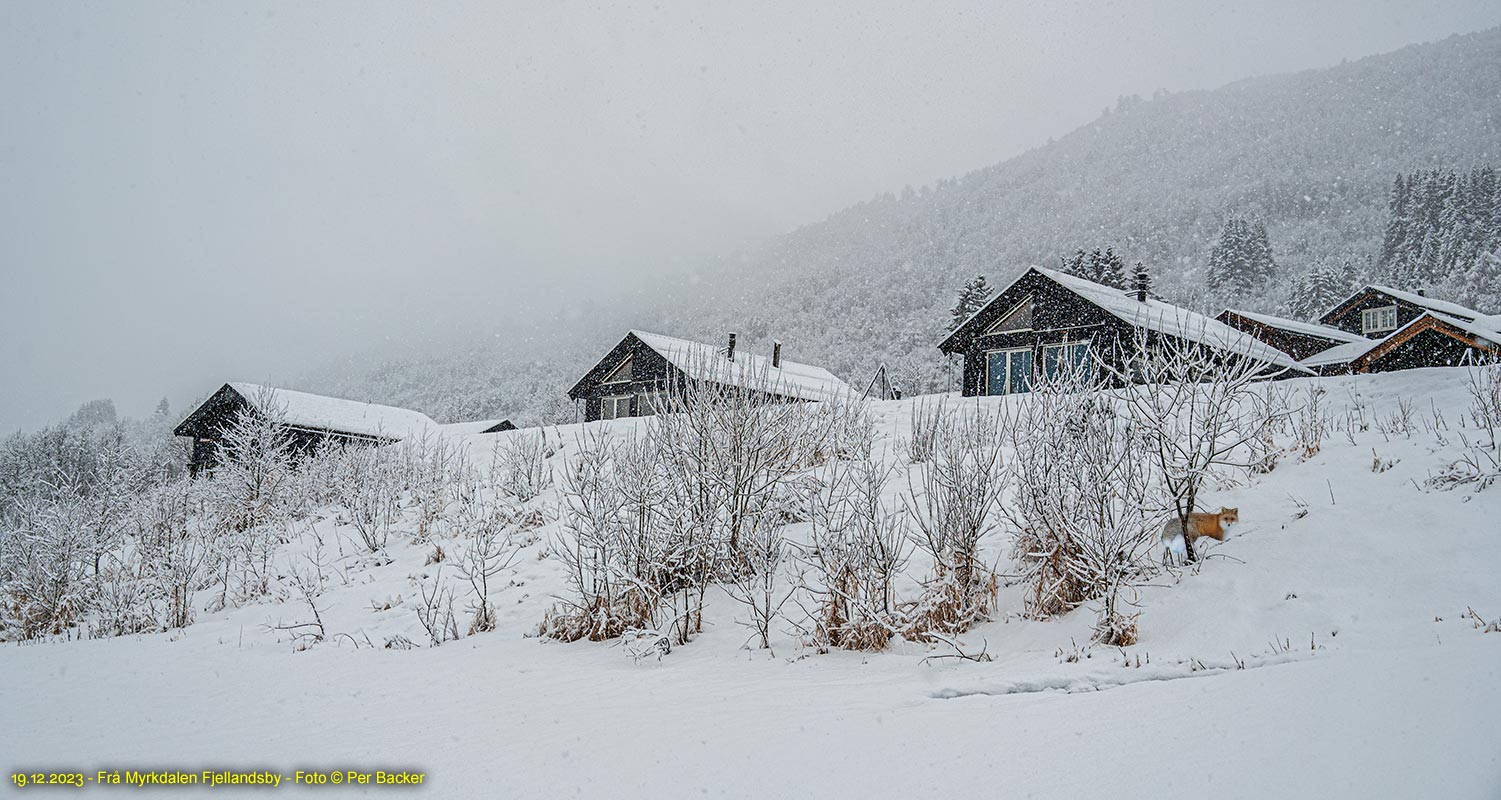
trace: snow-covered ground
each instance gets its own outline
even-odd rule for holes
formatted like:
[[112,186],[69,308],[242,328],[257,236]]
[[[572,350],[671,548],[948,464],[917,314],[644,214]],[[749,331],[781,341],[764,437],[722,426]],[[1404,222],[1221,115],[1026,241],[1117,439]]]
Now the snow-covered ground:
[[[1087,646],[1096,614],[1085,608],[1052,622],[1021,619],[1021,588],[1002,591],[1002,617],[963,637],[994,657],[987,663],[925,658],[945,652],[901,641],[887,653],[815,652],[782,633],[769,652],[746,650],[739,606],[711,596],[705,634],[661,659],[633,661],[614,643],[561,643],[527,636],[565,584],[556,558],[540,558],[550,527],[524,553],[498,591],[499,629],[433,648],[390,650],[362,646],[399,633],[425,642],[414,608],[432,545],[394,545],[390,565],[343,558],[319,604],[329,632],[350,633],[300,652],[264,623],[306,619],[299,601],[259,603],[209,615],[172,634],[0,647],[0,705],[6,725],[0,765],[9,772],[107,769],[405,769],[427,773],[421,792],[442,797],[915,796],[1501,797],[1501,633],[1484,633],[1468,609],[1493,622],[1501,616],[1501,488],[1427,491],[1423,480],[1456,457],[1465,406],[1464,371],[1439,369],[1321,381],[1336,412],[1359,396],[1372,422],[1413,400],[1412,434],[1336,433],[1306,462],[1290,456],[1248,485],[1218,487],[1201,505],[1239,507],[1242,525],[1195,570],[1164,574],[1138,592],[1140,643],[1122,650]],[[883,443],[905,436],[913,399],[874,406]],[[316,527],[331,557],[360,550],[327,519]],[[1447,444],[1417,420],[1443,414]],[[483,463],[489,438],[472,437],[470,454]],[[343,786],[338,793],[383,792],[390,788]]]

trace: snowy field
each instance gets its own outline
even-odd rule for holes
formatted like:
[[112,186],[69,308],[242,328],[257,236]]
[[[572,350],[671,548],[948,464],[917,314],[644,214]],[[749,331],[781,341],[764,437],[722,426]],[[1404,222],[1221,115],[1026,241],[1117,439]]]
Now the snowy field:
[[[539,557],[555,524],[545,527],[493,591],[499,628],[433,648],[393,650],[363,646],[399,634],[426,642],[414,609],[433,545],[392,544],[388,565],[363,559],[350,533],[325,518],[311,529],[334,559],[335,575],[318,604],[331,639],[302,652],[266,624],[302,620],[306,610],[291,598],[200,614],[192,626],[166,634],[0,647],[0,700],[6,732],[0,765],[8,771],[131,769],[404,769],[427,774],[419,793],[445,797],[1039,796],[1044,797],[1501,797],[1501,633],[1484,632],[1501,614],[1501,486],[1435,491],[1424,480],[1456,458],[1468,398],[1460,369],[1322,380],[1335,411],[1359,399],[1370,421],[1386,419],[1406,400],[1415,409],[1406,431],[1335,433],[1305,462],[1291,456],[1249,484],[1215,486],[1201,507],[1238,506],[1243,523],[1196,568],[1163,572],[1138,592],[1140,642],[1124,649],[1088,645],[1097,614],[1086,607],[1049,622],[1022,619],[1020,586],[1001,590],[1001,617],[964,635],[964,644],[994,657],[985,663],[928,657],[951,651],[898,640],[886,653],[815,652],[785,632],[774,635],[771,651],[747,649],[740,607],[722,595],[709,597],[704,634],[660,659],[632,660],[617,643],[559,642],[528,636],[566,584],[557,558]],[[875,404],[880,442],[891,449],[908,431],[914,399]],[[377,795],[392,788],[342,786],[311,791]],[[470,437],[470,455],[483,462],[489,438]],[[172,791],[181,797],[220,794],[200,788]],[[73,791],[28,786],[26,794]],[[554,491],[534,503],[557,506]]]

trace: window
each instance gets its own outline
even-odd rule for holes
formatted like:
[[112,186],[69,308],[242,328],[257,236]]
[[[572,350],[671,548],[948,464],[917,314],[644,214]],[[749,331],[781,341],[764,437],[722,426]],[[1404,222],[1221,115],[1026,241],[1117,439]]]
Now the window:
[[985,331],[986,335],[993,334],[1031,330],[1032,324],[1032,299],[1029,295],[999,320]]
[[1088,341],[1045,345],[1042,352],[1043,365],[1042,374],[1049,379],[1056,379],[1062,377],[1077,377],[1087,382],[1092,376],[1092,360],[1090,356]]
[[987,352],[987,376],[986,395],[1000,395],[1025,392],[1029,391],[1033,364],[1033,353],[1031,347]]
[[628,358],[608,374],[608,376],[601,382],[606,384],[613,383],[631,382],[633,376],[633,358]]
[[1392,331],[1397,328],[1397,307],[1394,305],[1363,310],[1362,315],[1362,333],[1372,333]]
[[601,419],[617,419],[631,416],[631,395],[611,396],[602,398],[601,405]]

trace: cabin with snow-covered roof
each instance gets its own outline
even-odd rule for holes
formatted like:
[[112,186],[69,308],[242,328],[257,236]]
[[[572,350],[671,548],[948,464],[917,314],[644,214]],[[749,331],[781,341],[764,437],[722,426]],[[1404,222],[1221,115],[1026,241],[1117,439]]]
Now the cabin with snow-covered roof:
[[1360,334],[1330,326],[1237,309],[1225,309],[1215,319],[1261,340],[1301,360],[1326,351],[1339,345],[1373,341]]
[[1087,375],[1103,369],[1118,375],[1129,374],[1128,360],[1142,331],[1149,344],[1165,337],[1264,362],[1269,374],[1300,375],[1311,374],[1293,356],[1225,323],[1151,297],[1144,285],[1128,291],[1100,284],[1062,272],[1034,266],[1027,270],[938,344],[942,352],[963,357],[962,395],[969,396],[1028,392],[1036,379],[1069,370],[1083,370]]
[[824,368],[783,360],[780,341],[774,344],[770,357],[737,350],[735,333],[729,334],[727,346],[721,347],[633,329],[570,389],[567,396],[582,406],[584,421],[653,415],[659,411],[663,401],[673,393],[684,391],[691,382],[748,389],[778,399],[790,401],[821,401],[851,394],[851,387]]
[[1232,309],[1225,310],[1218,319],[1300,358],[1302,365],[1320,374],[1351,374],[1428,367],[1464,365],[1501,356],[1501,315],[1489,315],[1450,301],[1428,297],[1423,291],[1411,292],[1381,285],[1362,287],[1322,316],[1316,324]]
[[189,467],[193,475],[212,469],[220,459],[226,431],[246,412],[274,420],[284,429],[294,454],[306,454],[328,442],[375,444],[385,444],[436,434],[440,428],[432,419],[417,411],[248,383],[232,382],[224,385],[190,413],[173,430],[174,435],[192,438],[193,444]]

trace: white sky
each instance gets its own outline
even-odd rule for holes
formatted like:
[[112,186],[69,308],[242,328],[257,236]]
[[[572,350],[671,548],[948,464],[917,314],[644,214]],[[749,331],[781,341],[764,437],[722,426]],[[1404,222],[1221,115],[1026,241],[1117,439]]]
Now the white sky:
[[0,433],[57,419],[87,399],[113,396],[124,414],[145,414],[164,393],[179,405],[229,379],[277,381],[377,341],[443,340],[457,320],[526,318],[555,311],[581,292],[607,299],[632,278],[699,262],[869,198],[995,163],[1088,122],[1121,94],[1214,87],[1244,77],[1320,66],[1501,23],[1497,2],[1143,2],[1114,3],[514,4],[7,3],[0,6]]

